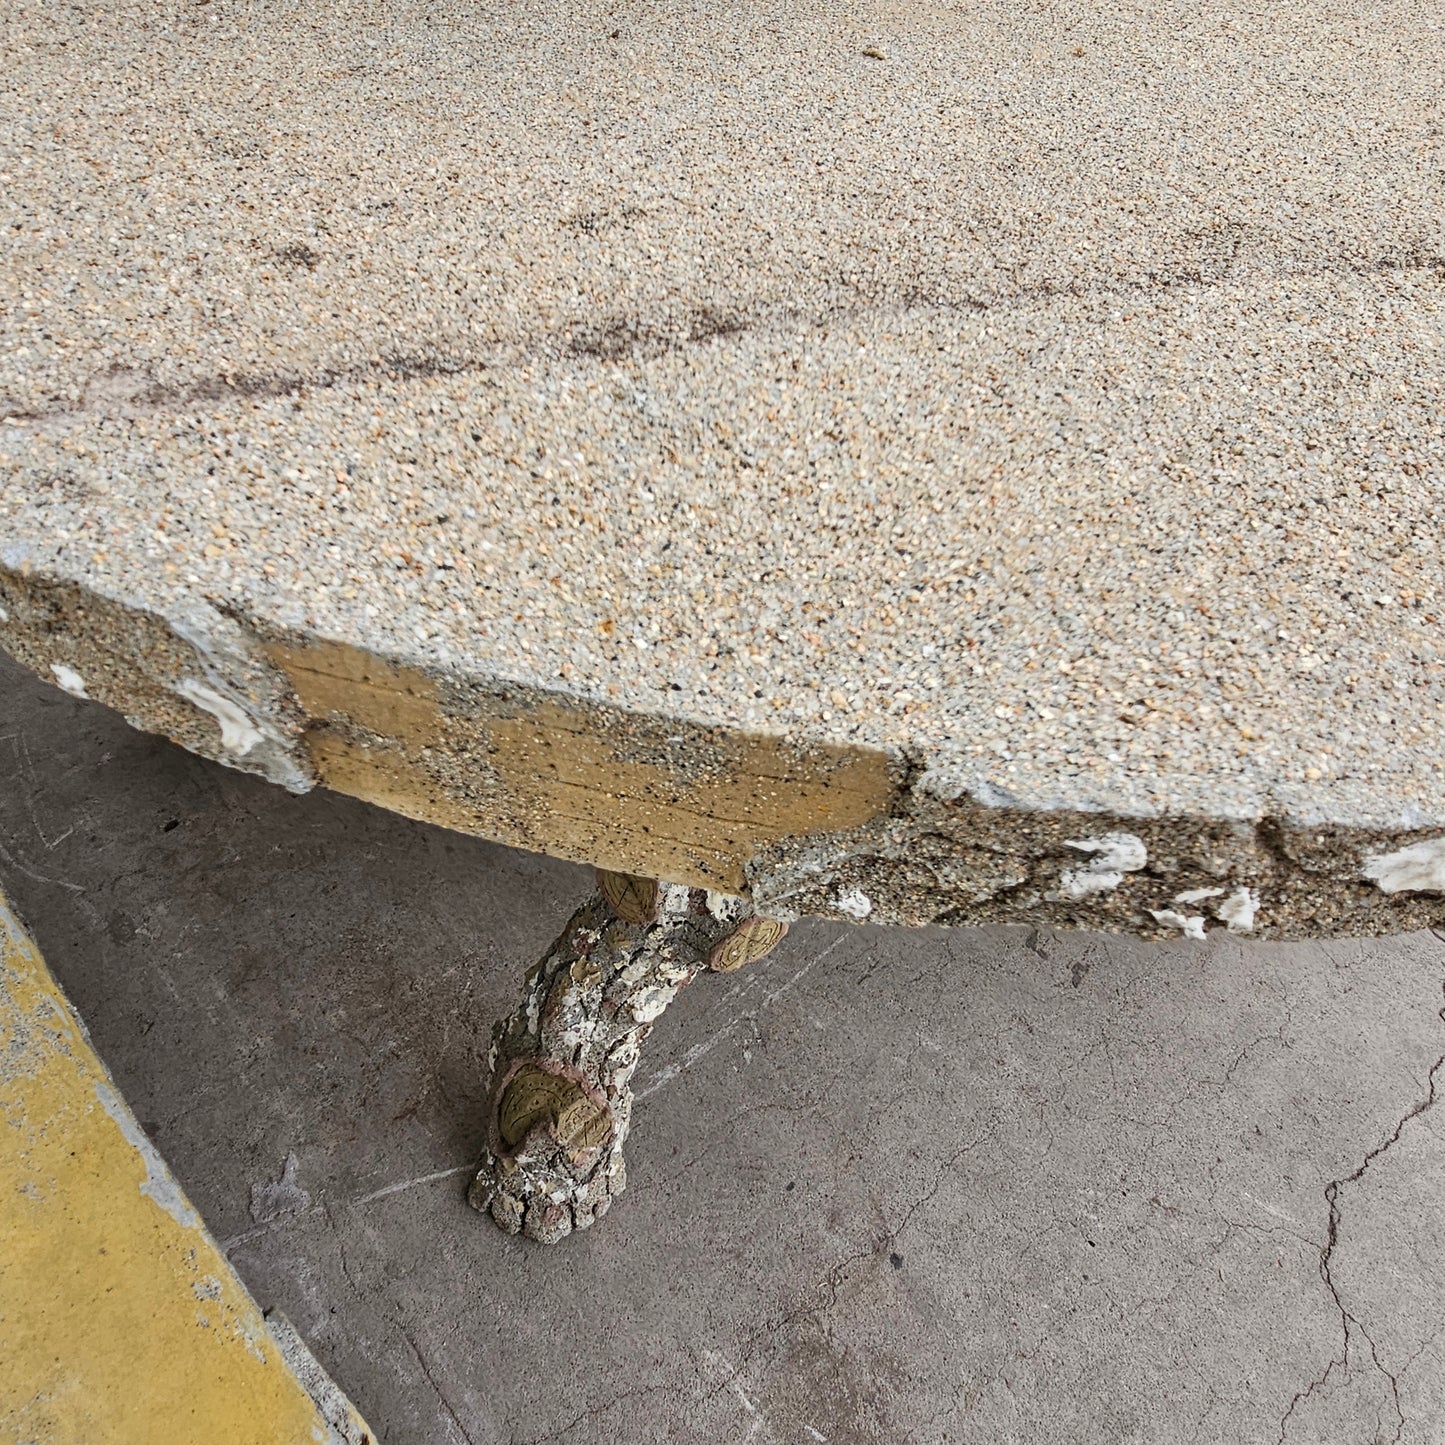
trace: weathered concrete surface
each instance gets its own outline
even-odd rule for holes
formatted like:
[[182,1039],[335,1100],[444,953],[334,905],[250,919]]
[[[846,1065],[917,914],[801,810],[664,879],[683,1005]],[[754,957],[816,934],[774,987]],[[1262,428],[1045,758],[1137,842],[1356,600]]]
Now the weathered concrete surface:
[[[1091,4],[644,6],[262,5],[214,2],[0,11],[0,174],[11,219],[0,263],[0,647],[187,746],[302,789],[316,781],[458,829],[677,882],[751,891],[769,910],[911,921],[1002,920],[1162,932],[1243,925],[1277,936],[1397,931],[1440,920],[1441,859],[1426,856],[1407,892],[1383,893],[1369,859],[1444,835],[1440,551],[1445,41],[1434,6],[1251,5]],[[1069,843],[1120,831],[1143,839],[1149,863],[1109,888],[1084,879]]]
[[561,1251],[529,1248],[479,1225],[462,1196],[480,1145],[488,1024],[513,1005],[520,962],[540,955],[592,879],[581,871],[415,824],[324,792],[298,800],[128,730],[115,718],[6,669],[0,745],[0,869],[129,1096],[253,1290],[282,1306],[386,1440],[414,1445],[740,1441],[832,1444],[1135,1441],[1156,1445],[1434,1445],[1445,1433],[1445,1246],[1439,1226],[1445,1155],[1432,1079],[1441,1079],[1445,945],[1432,935],[1299,946],[1215,937],[1157,945],[1090,935],[797,926],[770,960],[732,979],[701,979],[668,1011],[639,1078],[626,1205]]
[[0,1385],[0,1439],[20,1445],[131,1445],[206,1440],[221,1445],[372,1445],[373,1435],[282,1316],[263,1317],[127,1105],[35,947],[0,891],[0,1328],[4,1343]]

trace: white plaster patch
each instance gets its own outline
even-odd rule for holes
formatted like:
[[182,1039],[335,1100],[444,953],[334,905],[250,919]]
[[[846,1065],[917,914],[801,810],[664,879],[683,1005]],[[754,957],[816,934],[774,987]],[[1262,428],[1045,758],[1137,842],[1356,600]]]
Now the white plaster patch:
[[706,891],[706,907],[713,918],[719,921],[726,921],[734,912],[740,900],[737,896],[710,889]]
[[1427,892],[1445,892],[1445,838],[1424,841],[1386,854],[1372,856],[1366,860],[1362,873],[1364,878],[1375,882],[1382,892],[1389,894],[1408,891]]
[[677,993],[675,988],[654,986],[640,990],[629,1006],[634,1019],[640,1023],[647,1023],[659,1018]]
[[140,1154],[148,1175],[139,1187],[141,1192],[153,1200],[183,1228],[200,1229],[201,1220],[188,1202],[157,1151],[120,1098],[106,1083],[98,1081],[93,1085],[96,1096],[103,1109],[116,1123],[126,1141]]
[[1186,916],[1172,909],[1159,910],[1149,909],[1148,912],[1162,925],[1179,929],[1183,936],[1201,940],[1205,938],[1205,917],[1198,915]]
[[839,893],[835,900],[836,907],[842,912],[858,921],[865,919],[872,911],[872,900],[859,888],[853,887]]
[[1177,904],[1188,904],[1200,902],[1208,899],[1223,896],[1225,889],[1217,887],[1188,890],[1175,895],[1172,901]]
[[685,916],[690,909],[691,891],[689,886],[665,883],[660,886],[659,899],[659,917],[664,918]]
[[215,690],[192,678],[184,678],[175,686],[174,692],[213,716],[220,726],[222,750],[242,757],[266,739],[265,735],[241,707]]
[[1122,883],[1125,874],[1142,869],[1147,862],[1147,850],[1142,840],[1135,835],[1121,832],[1112,832],[1092,839],[1066,840],[1066,846],[1097,855],[1080,869],[1065,869],[1060,876],[1060,897],[1075,901],[1094,894],[1111,891]]
[[1223,902],[1215,907],[1216,916],[1226,923],[1230,931],[1236,933],[1249,933],[1253,931],[1254,923],[1260,904],[1259,895],[1242,884]]
[[[305,751],[290,734],[282,717],[272,717],[266,704],[261,704],[256,715],[248,716],[250,690],[239,678],[254,675],[254,639],[249,639],[237,624],[198,601],[182,615],[167,618],[177,636],[192,646],[197,654],[194,664],[201,670],[172,690],[224,723],[211,707],[217,699],[229,706],[223,709],[234,723],[241,723],[241,746],[233,752],[223,746],[221,752],[239,768],[261,774],[296,794],[308,791],[318,782]],[[204,688],[203,694],[193,694],[192,687]]]
[[84,681],[80,674],[69,666],[59,663],[51,663],[50,668],[59,686],[72,696],[87,700],[88,695]]
[[250,1214],[254,1223],[266,1223],[305,1212],[311,1204],[311,1196],[298,1182],[299,1161],[294,1151],[287,1154],[279,1181],[266,1180],[252,1185],[250,1193]]

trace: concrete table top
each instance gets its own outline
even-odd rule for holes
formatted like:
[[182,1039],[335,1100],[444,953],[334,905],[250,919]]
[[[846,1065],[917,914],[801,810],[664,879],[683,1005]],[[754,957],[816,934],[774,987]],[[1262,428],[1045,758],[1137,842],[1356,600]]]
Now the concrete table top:
[[200,752],[300,789],[323,783],[440,823],[588,862],[754,897],[759,910],[909,922],[1030,921],[1170,933],[1351,934],[1406,929],[1445,919],[1439,498],[1445,478],[1445,26],[1435,5],[1074,4],[657,6],[211,3],[5,9],[0,107],[0,645],[37,670]]

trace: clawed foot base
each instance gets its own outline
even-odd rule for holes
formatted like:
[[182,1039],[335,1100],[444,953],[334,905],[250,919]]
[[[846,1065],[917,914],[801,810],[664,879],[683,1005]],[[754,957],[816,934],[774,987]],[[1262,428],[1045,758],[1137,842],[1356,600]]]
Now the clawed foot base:
[[474,1208],[489,1213],[494,1222],[508,1234],[521,1234],[540,1243],[554,1243],[600,1219],[626,1185],[625,1163],[619,1154],[613,1167],[595,1172],[592,1177],[579,1184],[567,1173],[549,1172],[529,1162],[499,1159],[488,1150],[468,1191],[468,1199]]

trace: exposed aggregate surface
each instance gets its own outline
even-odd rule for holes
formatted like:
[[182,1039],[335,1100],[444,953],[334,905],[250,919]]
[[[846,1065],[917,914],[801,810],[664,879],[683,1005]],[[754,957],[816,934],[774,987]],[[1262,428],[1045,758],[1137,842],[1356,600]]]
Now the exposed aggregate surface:
[[0,567],[59,576],[166,616],[195,601],[462,676],[517,679],[653,715],[906,749],[942,792],[1131,815],[1288,816],[1380,829],[1442,825],[1439,497],[1444,474],[1445,30],[1435,6],[1301,3],[1259,17],[1243,4],[833,5],[256,5],[4,7],[0,159],[7,233],[0,264]]

